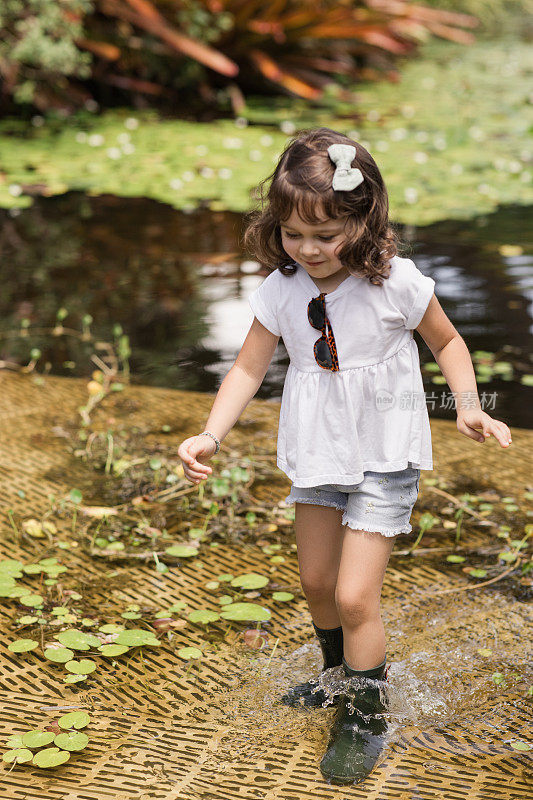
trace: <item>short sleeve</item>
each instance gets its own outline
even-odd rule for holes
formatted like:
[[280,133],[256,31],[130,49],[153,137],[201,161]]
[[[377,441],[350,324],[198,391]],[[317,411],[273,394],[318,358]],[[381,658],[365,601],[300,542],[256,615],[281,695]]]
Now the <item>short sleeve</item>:
[[278,270],[275,270],[263,280],[263,282],[249,295],[248,300],[250,306],[254,314],[261,323],[272,333],[277,336],[281,336],[277,313],[279,305],[279,295],[280,287]]
[[405,321],[405,327],[409,330],[417,328],[425,313],[434,291],[435,283],[434,279],[425,275],[419,270],[411,259],[399,259],[394,283],[395,303]]

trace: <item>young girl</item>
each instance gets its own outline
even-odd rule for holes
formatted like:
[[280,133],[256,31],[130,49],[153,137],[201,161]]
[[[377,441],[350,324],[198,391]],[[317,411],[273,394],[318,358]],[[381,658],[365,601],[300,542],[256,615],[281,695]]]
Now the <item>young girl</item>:
[[[366,149],[339,132],[323,127],[302,132],[289,142],[272,174],[261,183],[262,210],[253,212],[243,239],[260,263],[273,270],[248,299],[255,317],[233,367],[222,382],[203,432],[182,442],[178,451],[187,478],[197,484],[213,471],[206,465],[261,385],[281,335],[290,358],[282,396],[277,447],[277,465],[293,482],[286,503],[295,503],[295,530],[301,582],[324,657],[324,670],[341,664],[352,690],[335,697],[337,710],[327,751],[319,765],[326,780],[339,784],[359,782],[369,773],[383,747],[385,732],[383,689],[387,675],[386,638],[380,611],[381,584],[396,537],[413,531],[409,521],[418,494],[420,471],[433,469],[430,429],[417,348],[412,331],[416,329],[430,348],[455,397],[458,432],[480,443],[492,434],[503,448],[511,444],[510,429],[481,410],[472,363],[465,343],[443,311],[433,291],[435,283],[409,259],[397,256],[397,237],[388,220],[388,196],[380,171]],[[309,682],[295,686],[281,701],[290,705],[319,706],[326,696]],[[265,203],[262,184],[271,180]]]

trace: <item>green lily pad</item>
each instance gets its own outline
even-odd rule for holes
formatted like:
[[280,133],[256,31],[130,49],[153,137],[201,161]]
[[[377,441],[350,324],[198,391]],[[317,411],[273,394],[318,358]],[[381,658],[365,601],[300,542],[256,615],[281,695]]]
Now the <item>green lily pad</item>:
[[16,749],[10,750],[3,754],[2,760],[7,763],[24,763],[33,760],[33,753],[29,750],[25,748],[18,748]]
[[280,591],[272,593],[272,597],[275,601],[282,602],[287,602],[294,599],[294,595],[289,592]]
[[51,661],[55,663],[65,663],[73,659],[74,651],[68,648],[63,647],[59,648],[55,648],[47,647],[44,652],[44,657]]
[[12,749],[18,749],[23,746],[22,735],[18,734],[11,734],[6,741],[6,746]]
[[87,676],[86,675],[70,674],[63,678],[63,682],[68,683],[66,684],[73,683],[77,683],[86,680]]
[[64,763],[70,758],[70,753],[55,747],[47,748],[35,754],[33,758],[33,763],[37,766],[43,768],[50,768],[55,767]]
[[27,594],[20,597],[19,600],[21,604],[26,605],[31,607],[35,607],[39,606],[43,604],[43,599],[41,595],[33,594]]
[[48,744],[53,741],[55,734],[49,731],[31,730],[22,735],[22,739],[23,745],[28,748],[37,748]]
[[128,652],[130,648],[126,645],[112,643],[110,644],[105,644],[100,646],[100,651],[103,656],[112,657],[118,656]]
[[514,749],[518,751],[529,751],[533,749],[533,745],[527,742],[520,740],[516,741],[511,741],[510,746]]
[[13,559],[5,559],[0,561],[0,575],[2,576],[11,575],[17,577],[22,577],[21,572],[23,565],[21,561]]
[[16,640],[8,645],[8,649],[14,653],[18,653],[27,652],[33,650],[40,645],[38,642],[34,640],[26,638]]
[[190,545],[184,544],[176,544],[164,549],[168,555],[179,557],[190,557],[198,555],[198,548]]
[[231,585],[235,587],[239,587],[246,590],[257,589],[261,588],[267,585],[269,581],[268,577],[255,573],[247,573],[242,575],[238,576],[231,580]]
[[446,557],[446,561],[453,563],[461,563],[465,561],[466,559],[465,557],[457,554],[451,554]]
[[125,630],[124,626],[113,623],[109,623],[103,625],[98,628],[98,630],[104,633],[117,633]]
[[238,602],[226,605],[220,613],[220,617],[227,620],[238,621],[251,621],[256,622],[270,620],[271,612],[267,609],[253,603]]
[[172,613],[181,611],[182,610],[187,607],[187,603],[183,601],[179,601],[169,606],[168,611]]
[[93,672],[96,668],[96,663],[88,659],[82,659],[80,660],[72,660],[65,663],[65,668],[70,672],[80,675],[87,675]]
[[115,641],[115,644],[121,644],[131,646],[154,645],[159,645],[160,643],[154,635],[153,633],[142,629],[128,629],[130,630],[125,630],[120,633]]
[[89,738],[84,732],[67,732],[56,735],[54,740],[54,744],[61,749],[69,751],[79,751],[85,748],[89,742]]
[[17,622],[22,625],[28,625],[37,622],[38,618],[37,616],[27,615],[25,615],[19,618],[18,618]]
[[75,629],[68,629],[59,633],[57,639],[65,646],[75,650],[87,650],[91,647],[99,647],[101,643],[100,639],[91,633]]
[[195,647],[183,647],[176,651],[178,656],[183,659],[187,660],[199,658],[203,655],[201,650]]
[[74,711],[61,716],[58,720],[59,727],[66,729],[74,728],[79,729],[86,727],[90,723],[90,718],[88,713],[84,711]]
[[219,613],[209,610],[196,610],[188,614],[188,618],[191,622],[195,623],[206,624],[213,622],[219,619],[220,617]]

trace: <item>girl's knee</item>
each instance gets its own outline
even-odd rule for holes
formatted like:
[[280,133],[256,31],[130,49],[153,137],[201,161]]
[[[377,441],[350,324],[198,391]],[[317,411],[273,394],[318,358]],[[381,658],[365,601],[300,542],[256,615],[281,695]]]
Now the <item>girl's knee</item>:
[[300,578],[303,591],[307,599],[312,598],[315,602],[324,601],[335,601],[336,576],[324,575],[318,572],[306,574],[301,574]]
[[379,599],[372,596],[366,590],[352,589],[344,589],[337,586],[335,592],[335,602],[339,616],[343,624],[349,627],[355,627],[370,619],[380,616]]

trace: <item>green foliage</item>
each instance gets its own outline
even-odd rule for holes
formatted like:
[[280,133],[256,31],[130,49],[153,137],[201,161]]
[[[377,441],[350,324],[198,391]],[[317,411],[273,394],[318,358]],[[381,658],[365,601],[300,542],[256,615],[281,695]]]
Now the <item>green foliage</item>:
[[68,4],[69,15],[65,15],[65,4],[52,0],[4,0],[0,6],[0,72],[4,79],[6,87],[18,104],[34,103],[41,108],[43,103],[38,101],[40,90],[55,79],[61,84],[63,76],[85,78],[90,77],[92,58],[90,53],[82,52],[76,45],[75,40],[83,34],[82,24],[83,16],[93,10],[93,0],[71,0]]

